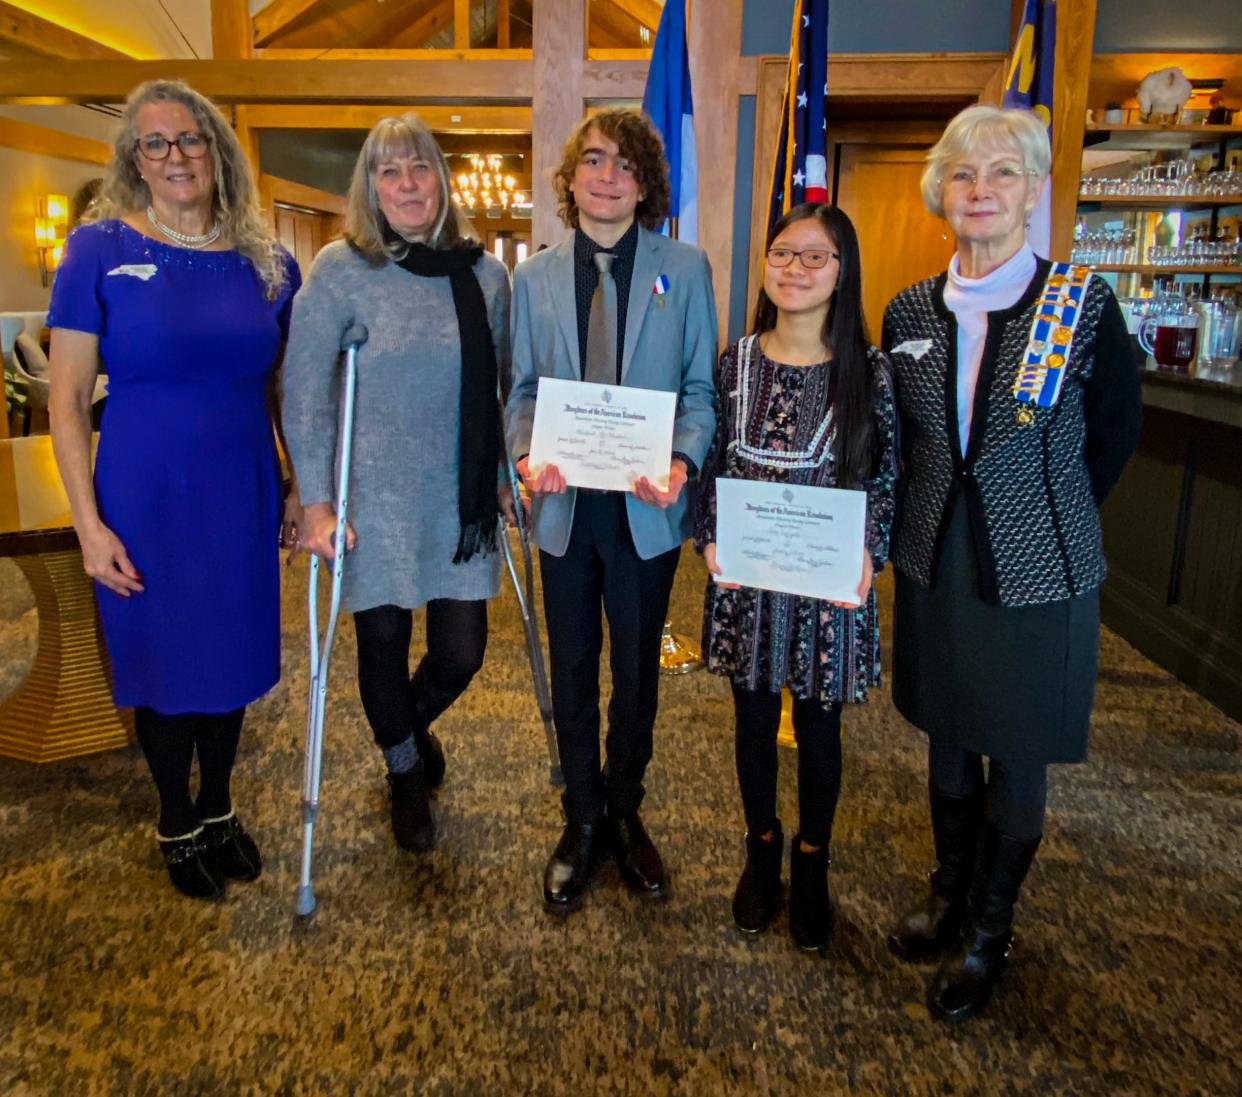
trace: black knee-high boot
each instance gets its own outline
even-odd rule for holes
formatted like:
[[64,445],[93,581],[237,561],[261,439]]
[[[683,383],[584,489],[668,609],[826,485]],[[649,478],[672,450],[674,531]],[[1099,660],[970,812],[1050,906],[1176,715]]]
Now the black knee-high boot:
[[1006,964],[1012,940],[1013,909],[1042,838],[1020,839],[1004,834],[988,820],[984,825],[970,902],[970,920],[958,946],[944,961],[934,977],[928,992],[928,1005],[934,1016],[953,1022],[962,1021],[980,1012],[987,1004]]
[[930,888],[925,900],[901,918],[888,937],[889,948],[898,956],[910,962],[926,961],[942,954],[957,943],[966,914],[984,808],[983,789],[968,797],[950,795],[930,786],[931,817],[937,865],[930,875]]

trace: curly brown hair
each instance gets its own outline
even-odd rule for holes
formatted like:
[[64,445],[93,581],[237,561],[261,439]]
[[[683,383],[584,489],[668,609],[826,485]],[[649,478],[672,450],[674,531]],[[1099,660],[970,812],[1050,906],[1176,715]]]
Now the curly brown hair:
[[588,135],[593,128],[618,145],[620,155],[630,162],[637,182],[644,196],[636,206],[636,219],[646,229],[657,230],[668,216],[670,193],[667,164],[660,135],[649,119],[638,110],[612,107],[585,118],[575,129],[565,144],[561,163],[554,177],[559,216],[568,227],[578,228],[579,213],[570,187],[585,148]]

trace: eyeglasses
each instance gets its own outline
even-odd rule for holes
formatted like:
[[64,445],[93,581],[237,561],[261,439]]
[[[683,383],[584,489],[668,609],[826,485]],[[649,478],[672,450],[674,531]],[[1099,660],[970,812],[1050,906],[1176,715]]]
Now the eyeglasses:
[[839,260],[839,253],[823,249],[809,249],[798,251],[785,248],[774,248],[767,251],[766,256],[768,264],[775,268],[783,268],[789,266],[795,257],[799,259],[804,269],[813,270],[824,268],[830,260]]
[[149,134],[138,139],[135,146],[147,160],[158,161],[166,159],[170,154],[172,146],[176,145],[184,157],[192,159],[202,158],[206,153],[209,145],[209,138],[204,134],[187,132],[179,135],[172,142],[160,134]]
[[939,181],[944,185],[962,189],[973,188],[981,177],[989,187],[1000,188],[1011,186],[1028,175],[1038,175],[1035,171],[1021,168],[1012,164],[1000,164],[987,169],[981,174],[969,168],[958,168],[953,170],[947,178]]

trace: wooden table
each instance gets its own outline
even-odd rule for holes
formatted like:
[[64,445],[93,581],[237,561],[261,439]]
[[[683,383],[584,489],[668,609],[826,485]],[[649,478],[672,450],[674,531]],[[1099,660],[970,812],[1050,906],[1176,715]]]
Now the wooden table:
[[39,625],[37,650],[28,678],[0,706],[0,756],[35,762],[49,762],[126,746],[132,739],[132,716],[117,709],[112,700],[109,666],[99,622],[93,582],[85,575],[81,554],[48,435],[0,440],[0,556],[12,556],[33,589]]

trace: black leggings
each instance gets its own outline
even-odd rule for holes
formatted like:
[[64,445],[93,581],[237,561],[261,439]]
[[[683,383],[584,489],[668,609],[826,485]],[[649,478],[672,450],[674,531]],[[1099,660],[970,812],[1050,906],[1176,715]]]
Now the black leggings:
[[[793,720],[798,749],[798,796],[800,835],[808,845],[820,846],[829,844],[841,784],[842,754],[840,733],[841,703],[834,703],[826,707],[817,701],[794,698]],[[734,683],[733,688],[736,721],[735,746],[737,772],[748,832],[755,835],[765,834],[776,827],[778,755],[777,742],[781,712],[781,693],[762,689],[752,692]]]
[[434,599],[426,607],[426,653],[411,678],[408,668],[413,611],[388,604],[354,613],[358,652],[358,677],[361,700],[377,744],[384,750],[400,745],[413,735],[420,735],[464,691],[483,662],[487,639],[487,602]]
[[932,788],[947,794],[962,797],[977,796],[986,785],[986,813],[989,820],[1003,833],[1019,840],[1032,840],[1042,835],[1047,797],[1047,767],[1039,763],[1019,763],[990,758],[985,782],[983,756],[952,744],[929,740],[929,777]]
[[[194,831],[203,819],[213,819],[228,815],[232,809],[230,784],[245,711],[244,707],[227,713],[165,715],[145,706],[135,709],[135,731],[158,790],[160,801],[159,834],[167,838],[178,837]],[[190,780],[193,757],[197,748],[200,783],[197,799],[191,800]]]

